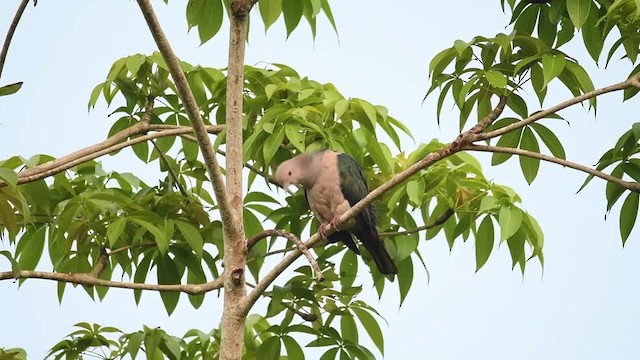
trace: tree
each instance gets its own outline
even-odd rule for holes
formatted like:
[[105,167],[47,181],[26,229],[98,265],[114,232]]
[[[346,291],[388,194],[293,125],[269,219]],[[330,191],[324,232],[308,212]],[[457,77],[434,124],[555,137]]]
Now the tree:
[[[2,162],[2,222],[15,252],[3,251],[13,269],[1,275],[5,279],[39,277],[60,281],[59,296],[63,294],[65,281],[84,285],[89,294],[104,297],[109,287],[135,288],[138,301],[141,289],[159,290],[169,314],[176,306],[181,290],[197,308],[206,292],[225,286],[224,332],[201,333],[194,330],[180,340],[154,328],[124,335],[110,344],[105,336],[117,329],[79,324],[79,331],[53,348],[52,355],[72,354],[105,344],[115,353],[136,355],[142,342],[148,356],[186,357],[216,353],[222,345],[222,358],[238,358],[244,329],[250,336],[244,342],[244,353],[270,354],[285,353],[294,358],[302,352],[293,333],[308,334],[313,346],[326,347],[327,354],[372,358],[371,350],[358,345],[357,319],[382,353],[382,337],[371,307],[357,300],[359,288],[353,283],[358,260],[341,246],[316,247],[318,269],[303,265],[287,282],[266,291],[281,270],[320,239],[314,235],[302,247],[298,239],[311,220],[300,194],[290,195],[284,208],[263,191],[249,191],[244,197],[245,211],[240,211],[241,148],[251,186],[256,178],[268,179],[274,165],[294,153],[325,146],[347,151],[365,165],[371,185],[376,190],[343,219],[377,198],[381,225],[401,272],[392,284],[372,270],[372,280],[381,296],[387,285],[399,285],[403,300],[412,284],[414,260],[422,261],[413,209],[421,215],[428,240],[441,231],[451,246],[458,237],[475,239],[478,270],[486,262],[494,246],[494,232],[508,245],[513,261],[523,271],[528,259],[535,257],[542,261],[542,233],[535,219],[519,207],[520,198],[511,189],[486,180],[477,161],[464,151],[492,151],[495,165],[506,161],[512,154],[519,155],[523,174],[529,183],[536,178],[540,160],[555,162],[607,180],[608,211],[627,189],[620,220],[623,242],[628,237],[637,213],[637,184],[634,155],[638,140],[632,127],[601,160],[595,170],[565,160],[562,145],[552,131],[537,121],[545,117],[557,117],[561,109],[587,100],[594,108],[596,95],[623,90],[627,99],[637,93],[637,77],[597,91],[581,65],[557,49],[575,35],[574,27],[581,27],[587,50],[598,61],[606,37],[614,28],[621,35],[609,54],[622,50],[634,65],[637,53],[634,3],[628,2],[557,1],[550,3],[508,2],[517,32],[456,43],[431,60],[432,91],[439,89],[438,116],[448,95],[460,110],[460,136],[448,145],[435,141],[394,156],[389,146],[376,141],[384,133],[398,149],[401,132],[408,132],[402,123],[365,100],[344,97],[333,86],[308,80],[283,64],[265,69],[242,67],[242,49],[249,2],[231,1],[232,55],[228,72],[178,62],[162,35],[147,2],[139,1],[161,53],[128,56],[114,62],[105,82],[98,85],[91,96],[90,107],[100,98],[121,105],[113,112],[122,117],[114,122],[108,141],[56,160],[43,156],[28,160],[14,157]],[[149,186],[131,174],[103,171],[94,158],[129,146],[144,163],[157,160],[164,175],[160,186]],[[314,30],[316,16],[322,11],[333,24],[331,10],[325,2],[283,3],[261,1],[258,6],[267,29],[282,11],[288,33],[294,30],[303,15]],[[530,115],[521,91],[530,83],[542,104],[549,84],[559,81],[577,97],[567,102]],[[187,9],[187,19],[205,42],[219,30],[223,8],[207,10],[204,2],[191,1]],[[270,298],[268,315],[243,319],[259,295]],[[52,273],[34,272],[46,241],[54,268]],[[278,253],[289,250],[283,261],[259,277],[266,256]],[[226,157],[226,192],[213,150]],[[257,284],[245,298],[245,264]],[[183,140],[176,160],[168,155],[177,135]],[[154,266],[159,284],[142,284]],[[133,283],[110,281],[121,272],[133,279]],[[276,231],[262,229],[262,218],[270,218]],[[478,123],[466,125],[473,110],[477,113]],[[494,147],[477,142],[499,137]],[[541,141],[553,156],[539,154]],[[212,146],[204,132],[218,134]],[[266,319],[280,314],[281,326]],[[245,232],[248,236],[248,259],[244,254]],[[211,181],[216,197],[205,190]],[[601,171],[616,164],[610,176]],[[505,108],[518,117],[502,115]],[[220,254],[226,260],[224,274]],[[212,273],[205,276],[204,263]]]

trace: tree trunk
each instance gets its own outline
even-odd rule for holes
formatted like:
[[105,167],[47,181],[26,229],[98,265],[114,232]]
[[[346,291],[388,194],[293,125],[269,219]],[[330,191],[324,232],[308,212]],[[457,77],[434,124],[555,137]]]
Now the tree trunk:
[[224,248],[225,286],[220,359],[227,360],[241,359],[244,330],[244,324],[247,314],[238,307],[246,293],[245,281],[246,247],[243,224],[242,169],[243,161],[242,157],[243,151],[242,133],[243,113],[244,78],[244,63],[245,45],[249,11],[253,5],[253,1],[245,0],[235,0],[230,3],[232,13],[230,31],[228,72],[226,106],[227,142],[226,171],[227,197],[229,201],[232,223],[224,225]]

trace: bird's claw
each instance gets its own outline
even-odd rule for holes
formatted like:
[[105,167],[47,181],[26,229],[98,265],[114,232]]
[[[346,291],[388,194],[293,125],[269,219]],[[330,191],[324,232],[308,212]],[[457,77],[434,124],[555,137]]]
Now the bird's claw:
[[336,224],[337,224],[340,218],[339,216],[335,216],[327,223],[322,223],[319,228],[318,232],[321,237],[322,238],[326,238],[326,233],[329,229],[329,227],[333,227],[336,231],[340,231]]

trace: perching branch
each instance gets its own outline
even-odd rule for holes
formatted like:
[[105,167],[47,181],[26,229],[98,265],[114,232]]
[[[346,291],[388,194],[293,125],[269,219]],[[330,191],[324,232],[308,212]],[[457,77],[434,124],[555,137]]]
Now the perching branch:
[[577,170],[581,171],[600,178],[635,192],[640,192],[640,183],[636,182],[630,182],[583,165],[551,156],[531,151],[521,149],[483,145],[468,144],[463,147],[466,150],[470,150],[484,152],[511,154],[533,158],[557,164]]
[[0,77],[1,77],[11,41],[15,32],[19,22],[28,4],[29,0],[22,0],[10,25],[0,54]]
[[[336,225],[338,227],[366,208],[370,204],[389,190],[403,182],[420,171],[443,159],[448,157],[462,150],[463,145],[468,144],[473,140],[476,134],[466,131],[461,134],[451,143],[434,152],[429,154],[417,162],[394,177],[373,190],[366,196],[342,215]],[[266,274],[251,292],[242,301],[240,310],[247,313],[259,297],[274,280],[292,263],[301,255],[300,250],[296,249],[288,254],[273,268]],[[504,109],[506,102],[501,100],[496,106],[480,123],[491,123],[497,119]],[[304,243],[307,248],[312,247],[318,242],[322,240],[317,232]],[[334,226],[330,226],[327,231],[326,236],[331,235],[335,230]]]
[[287,231],[279,229],[272,229],[263,231],[253,236],[247,240],[247,252],[259,241],[268,237],[275,236],[283,237],[292,242],[296,245],[297,249],[301,251],[305,256],[308,260],[314,271],[315,276],[317,281],[321,282],[325,280],[324,279],[322,271],[317,262],[309,250],[305,245],[298,237],[291,233]]
[[428,230],[443,224],[455,213],[452,209],[447,209],[444,213],[437,217],[432,223],[411,229],[406,230],[402,231],[390,232],[385,232],[379,233],[380,237],[391,237],[410,234],[418,232],[424,230]]
[[70,283],[87,286],[100,286],[116,288],[161,291],[181,292],[193,295],[203,294],[213,290],[220,289],[223,285],[223,277],[221,276],[210,282],[199,284],[187,284],[165,285],[138,283],[133,283],[105,280],[98,278],[91,273],[64,273],[22,270],[15,274],[11,271],[5,272],[0,272],[0,280],[21,279],[26,279],[33,278],[51,280]]
[[485,140],[500,136],[523,127],[566,108],[603,94],[623,90],[632,87],[636,87],[640,88],[640,73],[639,73],[624,81],[613,85],[608,86],[586,93],[563,102],[545,110],[537,112],[534,114],[522,120],[512,124],[489,132],[478,134],[474,141]]

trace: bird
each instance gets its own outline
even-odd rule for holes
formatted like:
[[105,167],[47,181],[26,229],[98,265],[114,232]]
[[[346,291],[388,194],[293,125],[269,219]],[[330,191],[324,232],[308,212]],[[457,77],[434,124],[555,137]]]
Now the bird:
[[322,238],[326,238],[325,234],[329,226],[333,226],[337,231],[327,237],[330,243],[341,241],[353,252],[361,254],[351,234],[355,235],[361,242],[370,254],[380,272],[386,275],[397,274],[397,268],[385,247],[376,229],[376,218],[373,206],[369,204],[366,208],[344,224],[339,229],[335,226],[340,217],[369,193],[368,186],[361,167],[355,159],[346,153],[340,153],[327,149],[323,149],[301,154],[283,162],[277,167],[275,174],[275,180],[286,189],[291,185],[301,185],[305,192],[305,197],[310,208],[321,224],[318,232]]

